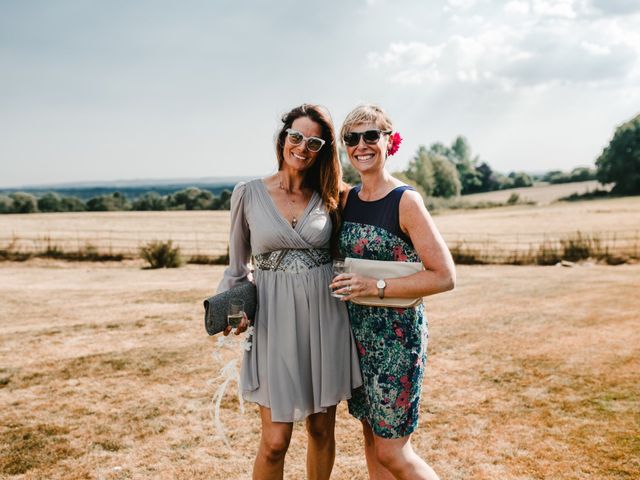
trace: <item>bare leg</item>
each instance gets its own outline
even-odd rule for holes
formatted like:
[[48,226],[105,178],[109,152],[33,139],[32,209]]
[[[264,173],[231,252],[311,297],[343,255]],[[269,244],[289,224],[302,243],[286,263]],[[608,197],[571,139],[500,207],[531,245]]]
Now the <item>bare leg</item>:
[[[413,451],[410,442],[410,435],[395,439],[385,439],[374,434],[374,443],[375,457],[378,464],[379,464],[392,474],[392,478],[399,480],[439,480],[439,478],[432,468]],[[387,477],[378,477],[381,478],[389,478]]]
[[254,463],[253,476],[253,480],[281,480],[283,476],[285,456],[291,439],[293,424],[281,422],[272,422],[271,417],[271,409],[260,406],[260,410],[262,425],[262,433],[258,452]]
[[365,455],[369,477],[370,480],[395,480],[395,478],[377,459],[375,451],[375,436],[369,424],[366,420],[362,421],[363,430]]
[[306,425],[308,436],[307,465],[307,475],[309,480],[329,480],[335,458],[335,442],[334,429],[335,425],[336,405],[327,409],[327,413],[320,413],[307,416]]

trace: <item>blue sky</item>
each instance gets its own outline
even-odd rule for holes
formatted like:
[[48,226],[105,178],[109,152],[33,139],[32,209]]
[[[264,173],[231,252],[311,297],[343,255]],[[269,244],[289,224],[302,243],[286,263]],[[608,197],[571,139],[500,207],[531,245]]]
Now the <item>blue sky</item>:
[[267,174],[275,170],[273,139],[281,114],[303,101],[328,106],[338,129],[346,113],[358,103],[375,101],[386,109],[406,141],[389,165],[391,171],[404,168],[420,144],[449,143],[460,133],[467,137],[475,154],[499,171],[564,169],[592,164],[613,134],[615,126],[640,112],[640,0],[395,0],[328,0],[324,2],[158,1],[38,1],[0,0],[0,187],[79,181],[106,181],[141,178],[169,178]]

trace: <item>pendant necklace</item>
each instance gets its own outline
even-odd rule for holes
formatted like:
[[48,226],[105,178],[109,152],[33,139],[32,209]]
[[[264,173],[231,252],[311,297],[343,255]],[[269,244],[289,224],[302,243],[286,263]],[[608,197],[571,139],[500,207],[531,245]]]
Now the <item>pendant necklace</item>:
[[291,223],[292,228],[295,228],[298,222],[298,220],[293,212],[293,204],[295,204],[295,200],[291,200],[290,196],[291,192],[290,190],[285,188],[282,183],[280,176],[279,177],[279,188],[285,192],[287,199],[288,206],[290,215],[292,216]]

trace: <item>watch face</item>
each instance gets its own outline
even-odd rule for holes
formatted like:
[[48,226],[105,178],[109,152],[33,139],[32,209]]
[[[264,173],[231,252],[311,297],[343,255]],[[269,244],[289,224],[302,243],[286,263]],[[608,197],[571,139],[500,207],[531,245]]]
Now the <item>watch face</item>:
[[381,289],[386,287],[386,283],[385,280],[381,279],[377,281],[377,288]]

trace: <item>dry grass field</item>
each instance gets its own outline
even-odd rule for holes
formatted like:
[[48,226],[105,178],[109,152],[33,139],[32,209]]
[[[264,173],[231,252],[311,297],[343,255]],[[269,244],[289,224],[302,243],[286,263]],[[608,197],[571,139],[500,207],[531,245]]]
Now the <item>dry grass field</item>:
[[[555,242],[578,231],[595,236],[617,253],[638,257],[640,246],[640,196],[576,202],[544,204],[531,206],[524,205],[469,211],[462,210],[448,211],[435,216],[436,223],[450,246],[460,245],[483,252],[500,260],[506,258],[514,251],[525,251],[538,248],[544,242]],[[26,251],[44,251],[49,243],[67,251],[76,251],[90,244],[98,248],[101,252],[137,255],[139,247],[152,240],[174,240],[186,255],[201,255],[218,256],[226,253],[229,227],[229,212],[205,211],[168,212],[113,212],[26,214],[0,215],[0,249],[5,249],[13,243],[14,249]],[[532,192],[546,187],[528,189]]]
[[566,197],[574,193],[582,194],[588,192],[592,192],[599,189],[609,189],[611,186],[604,186],[596,181],[585,181],[560,184],[535,184],[534,187],[524,187],[465,195],[462,199],[472,202],[490,201],[501,202],[506,202],[512,193],[518,194],[522,199],[532,201],[542,205],[551,203],[562,197]]
[[[139,261],[116,263],[77,263],[35,259],[24,263],[0,262],[0,477],[26,479],[247,479],[260,432],[257,411],[251,404],[242,416],[231,393],[223,401],[222,418],[230,434],[231,449],[218,440],[208,410],[220,364],[211,357],[217,343],[203,333],[201,300],[215,288],[223,267],[191,265],[174,270],[143,270]],[[420,427],[414,437],[414,446],[446,480],[640,479],[640,298],[640,265],[609,266],[585,264],[574,267],[459,266],[457,290],[427,300],[430,325],[429,358],[423,392]],[[358,426],[340,404],[337,425],[337,455],[333,478],[355,480],[367,478]],[[305,436],[301,425],[296,425],[284,476],[289,479],[304,479]],[[225,361],[239,357],[239,350],[227,349],[222,354]]]

